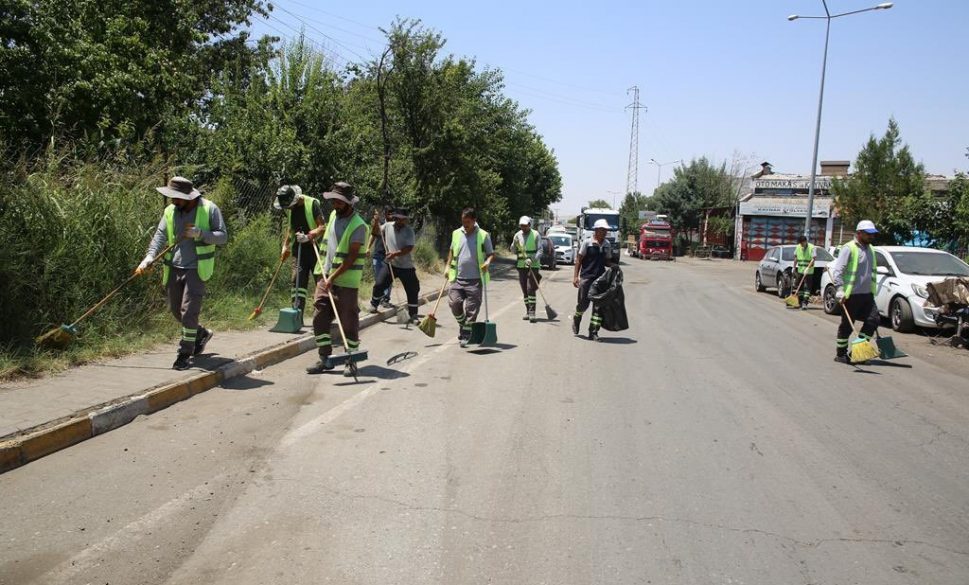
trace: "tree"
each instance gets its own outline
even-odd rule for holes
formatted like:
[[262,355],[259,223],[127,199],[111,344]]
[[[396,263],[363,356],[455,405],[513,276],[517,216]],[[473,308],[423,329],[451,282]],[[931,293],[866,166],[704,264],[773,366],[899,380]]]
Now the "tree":
[[669,216],[672,227],[692,241],[692,236],[701,229],[705,210],[711,208],[731,206],[735,203],[734,182],[725,165],[715,166],[705,157],[693,160],[687,165],[682,165],[674,169],[674,178],[659,187],[654,197],[656,210]]
[[630,235],[637,235],[640,224],[639,212],[649,210],[652,204],[652,198],[646,196],[639,192],[626,194],[620,207],[620,224],[622,228],[624,237]]
[[593,208],[608,209],[612,209],[611,204],[606,201],[602,199],[595,199],[597,200],[592,200],[588,202],[588,207]]
[[932,228],[941,218],[936,201],[925,192],[925,174],[923,165],[915,162],[908,146],[902,144],[899,127],[893,117],[883,137],[877,140],[873,133],[857,156],[854,173],[845,179],[836,179],[832,186],[835,203],[844,222],[851,225],[863,219],[872,220],[880,228],[879,242],[898,244],[911,240],[916,231]]

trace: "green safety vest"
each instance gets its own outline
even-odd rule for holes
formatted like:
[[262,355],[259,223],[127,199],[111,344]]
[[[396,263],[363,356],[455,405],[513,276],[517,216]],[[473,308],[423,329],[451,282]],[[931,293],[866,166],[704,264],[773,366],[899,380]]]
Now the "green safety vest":
[[[337,246],[335,253],[331,271],[336,271],[350,254],[350,240],[352,233],[362,225],[366,231],[364,241],[353,264],[333,282],[334,285],[349,288],[360,288],[367,251],[367,241],[369,240],[370,228],[357,212],[353,212],[349,222]],[[326,227],[322,243],[322,257],[326,257],[330,231],[335,228],[337,216],[335,211],[331,211]],[[318,261],[313,272],[319,277],[323,272],[323,263]]]
[[[208,281],[214,272],[214,261],[216,246],[206,244],[199,239],[195,241],[197,260],[197,270],[201,281]],[[201,199],[196,209],[196,216],[194,226],[203,231],[210,231],[210,224],[209,220],[212,203],[205,199]],[[166,221],[167,241],[169,246],[175,243],[174,221],[175,207],[173,203],[165,208],[164,215]],[[174,254],[172,250],[165,255],[163,270],[163,285],[167,284],[169,277],[171,264]]]
[[813,244],[808,243],[807,247],[805,248],[799,245],[795,246],[798,272],[799,273],[811,275],[814,273],[814,265],[807,269],[813,258],[815,247]]
[[[853,241],[846,244],[842,247],[842,254],[847,248],[850,254],[849,263],[843,276],[845,299],[850,298],[856,282],[860,249],[857,242]],[[877,267],[877,260],[874,246],[870,246],[872,254],[872,266],[871,273],[872,277],[871,286],[871,291],[873,295],[877,293],[877,283],[876,279]]]
[[[319,200],[306,195],[301,195],[299,196],[303,201],[303,207],[307,224],[310,230],[314,229],[316,225],[315,219],[313,215],[313,204]],[[290,208],[286,208],[287,226],[292,226],[292,218],[291,220],[292,211]],[[322,242],[318,242],[318,247],[321,251],[323,248]]]
[[524,239],[524,251],[520,247],[516,250],[518,257],[517,268],[526,268],[525,262],[530,257],[534,263],[534,259],[538,250],[537,235],[533,228]]
[[[448,272],[448,279],[453,282],[457,276],[457,267],[458,257],[462,243],[462,241],[467,237],[462,227],[452,231],[451,250],[452,257]],[[479,265],[485,261],[484,244],[489,235],[488,233],[479,227],[477,230],[477,256],[479,267],[479,274],[483,284],[487,284],[490,280],[490,273],[481,270]]]

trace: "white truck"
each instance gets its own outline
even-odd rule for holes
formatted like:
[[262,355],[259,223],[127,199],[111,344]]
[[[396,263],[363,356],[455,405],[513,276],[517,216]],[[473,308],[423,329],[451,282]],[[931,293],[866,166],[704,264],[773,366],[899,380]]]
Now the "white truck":
[[612,245],[614,250],[619,249],[620,225],[620,215],[618,211],[605,208],[593,208],[583,207],[577,218],[577,233],[576,240],[578,245],[587,240],[591,239],[593,234],[593,226],[596,221],[600,219],[606,220],[610,227],[606,237]]

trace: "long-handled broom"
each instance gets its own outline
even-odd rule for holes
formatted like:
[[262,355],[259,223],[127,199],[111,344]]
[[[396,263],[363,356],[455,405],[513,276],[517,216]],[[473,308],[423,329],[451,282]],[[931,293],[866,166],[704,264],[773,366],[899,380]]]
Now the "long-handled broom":
[[851,324],[853,333],[856,338],[851,342],[849,354],[851,363],[863,363],[879,357],[880,353],[871,340],[862,338],[859,330],[854,328],[854,321],[851,317],[844,302],[841,305],[845,315]]
[[272,290],[278,275],[286,259],[281,257],[279,262],[273,274],[269,284],[257,307],[252,311],[247,320],[252,320],[262,313],[264,305],[267,300],[269,295]]
[[436,312],[443,297],[444,291],[448,282],[447,274],[445,274],[444,283],[443,283],[433,310],[419,323],[418,328],[419,330],[429,337],[434,338],[436,331]]
[[[327,367],[334,367],[338,365],[348,364],[350,372],[355,382],[359,382],[356,362],[366,360],[369,353],[365,350],[358,350],[354,353],[349,346],[340,315],[335,303],[333,290],[326,293],[330,301],[332,311],[337,322],[343,345],[346,353],[343,355],[328,355],[325,361]],[[319,250],[314,244],[313,248],[319,263],[323,265]],[[328,280],[328,276],[324,274],[324,279]]]
[[[141,275],[134,273],[83,314],[71,324],[63,324],[34,339],[37,344],[56,349],[65,349],[78,335],[77,325],[98,310],[122,289]],[[150,268],[182,241],[179,240],[162,250],[146,267],[146,271]]]
[[814,265],[814,259],[812,259],[806,268],[798,285],[795,289],[789,296],[785,298],[785,303],[787,307],[793,308],[797,308],[799,304],[798,294],[805,281],[808,274],[808,270]]
[[529,271],[532,277],[535,282],[537,289],[542,298],[545,305],[545,309],[548,320],[551,321],[555,320],[558,314],[549,304],[541,288],[541,284],[538,280],[533,271],[529,267]]

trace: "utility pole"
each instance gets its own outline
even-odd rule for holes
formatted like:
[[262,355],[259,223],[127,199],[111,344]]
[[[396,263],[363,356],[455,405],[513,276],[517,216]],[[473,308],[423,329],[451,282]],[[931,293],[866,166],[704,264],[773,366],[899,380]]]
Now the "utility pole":
[[638,154],[639,132],[639,109],[647,110],[646,106],[642,105],[639,100],[639,90],[638,86],[633,86],[627,90],[627,95],[631,92],[633,96],[633,102],[625,108],[632,110],[631,134],[630,140],[628,170],[627,171],[627,183],[626,190],[627,194],[638,192]]

